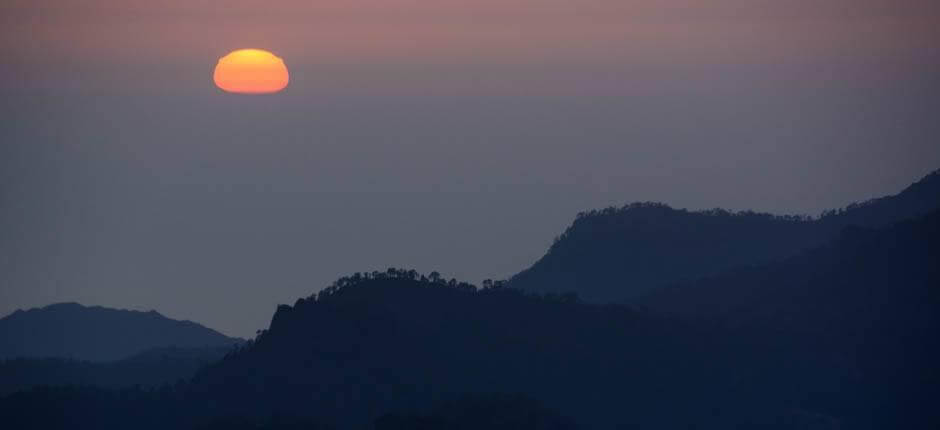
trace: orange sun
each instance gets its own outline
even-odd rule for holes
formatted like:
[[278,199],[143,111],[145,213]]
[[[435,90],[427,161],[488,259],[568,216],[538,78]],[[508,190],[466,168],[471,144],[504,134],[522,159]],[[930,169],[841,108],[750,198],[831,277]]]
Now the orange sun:
[[288,86],[289,78],[288,70],[282,59],[268,51],[256,49],[241,49],[232,52],[220,58],[215,68],[213,79],[216,85],[223,90],[231,93],[254,94],[266,94],[279,92]]

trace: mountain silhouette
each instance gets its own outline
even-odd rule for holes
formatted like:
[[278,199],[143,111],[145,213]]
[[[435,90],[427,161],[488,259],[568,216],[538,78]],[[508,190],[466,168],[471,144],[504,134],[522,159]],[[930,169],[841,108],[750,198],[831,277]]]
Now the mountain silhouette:
[[488,429],[493,430],[572,430],[578,428],[573,422],[556,411],[546,408],[535,400],[522,395],[509,395],[502,393],[466,395],[438,403],[426,413],[391,413],[381,417],[375,423],[375,430],[435,430],[439,429],[462,430]]
[[0,395],[5,395],[39,386],[94,386],[107,388],[156,387],[166,384],[173,384],[190,379],[199,369],[222,358],[231,350],[232,346],[220,346],[218,347],[166,347],[147,350],[124,359],[112,362],[93,362],[62,358],[19,358],[7,360],[0,360]]
[[850,205],[844,209],[828,211],[818,218],[795,216],[776,216],[764,213],[744,212],[733,213],[725,210],[693,211],[672,208],[661,203],[633,203],[620,208],[610,208],[580,213],[572,224],[554,243],[545,255],[529,268],[513,276],[509,281],[512,286],[530,291],[560,293],[572,291],[589,302],[619,302],[638,297],[664,285],[689,281],[723,272],[737,267],[776,261],[832,240],[846,226],[878,227],[925,214],[940,207],[940,169],[928,175],[899,194]]
[[[687,321],[705,321],[719,324],[734,331],[761,331],[780,338],[796,340],[804,350],[792,365],[818,368],[820,362],[829,361],[829,370],[819,379],[832,379],[830,390],[853,391],[860,397],[867,397],[866,406],[857,410],[880,410],[883,427],[890,427],[913,417],[930,418],[913,422],[940,424],[940,414],[923,400],[940,397],[940,303],[940,210],[923,217],[900,222],[888,228],[847,227],[833,242],[774,264],[743,268],[690,283],[659,289],[635,301],[652,312],[680,317]],[[874,414],[864,418],[875,423],[879,418]]]
[[753,265],[658,290],[627,304],[582,303],[575,294],[535,294],[496,281],[481,287],[411,270],[393,269],[345,277],[314,295],[278,307],[267,330],[196,373],[189,382],[156,388],[38,387],[0,398],[0,416],[13,428],[71,428],[77,423],[93,428],[218,428],[453,429],[474,422],[478,428],[526,428],[525,423],[543,423],[536,428],[582,428],[825,429],[938,428],[940,415],[932,401],[940,396],[940,290],[940,210],[883,227],[845,226],[826,243],[773,262]]
[[670,296],[643,301],[649,310],[639,312],[628,306],[584,304],[572,295],[533,295],[497,282],[477,291],[470,285],[400,270],[344,278],[318,295],[278,309],[269,328],[252,345],[207,368],[196,379],[195,386],[211,392],[222,414],[252,406],[264,410],[316,410],[318,416],[345,429],[365,424],[356,420],[427,405],[443,397],[468,392],[519,392],[569,415],[585,427],[812,428],[888,428],[905,422],[908,428],[927,428],[940,422],[940,415],[923,400],[940,396],[937,362],[940,358],[940,210],[882,228],[847,227],[833,241],[786,259],[671,288]]
[[774,322],[777,326],[816,332],[852,325],[866,325],[883,324],[891,318],[902,318],[904,328],[913,329],[918,322],[933,321],[931,313],[940,302],[940,217],[940,210],[925,216],[900,222],[886,228],[848,227],[831,243],[769,265],[745,267],[692,282],[659,289],[634,301],[656,312],[698,318],[722,319],[740,324],[757,322],[749,320],[759,318],[763,324]]
[[147,312],[111,309],[97,306],[88,307],[75,303],[61,303],[25,311],[18,310],[0,320],[0,359],[19,358],[49,358],[54,357],[93,361],[111,361],[123,359],[150,349],[168,347],[225,347],[238,343],[240,339],[232,338],[193,322],[170,319],[154,311]]
[[[278,308],[267,331],[245,347],[199,373],[190,388],[212,399],[212,414],[223,416],[251,411],[262,415],[306,412],[337,428],[367,428],[378,418],[397,411],[423,410],[439,401],[468,393],[521,393],[590,427],[600,424],[631,424],[674,419],[666,404],[692,408],[705,385],[690,389],[687,381],[712,378],[701,369],[704,363],[717,362],[725,350],[705,351],[693,344],[699,339],[715,337],[701,334],[702,328],[690,327],[688,332],[679,324],[641,315],[622,306],[581,305],[573,296],[534,296],[497,284],[481,289],[436,275],[422,276],[413,271],[391,270],[343,278],[314,296]],[[626,387],[658,385],[676,389],[671,392],[644,393]],[[627,401],[646,412],[637,416],[621,414],[620,406]],[[692,355],[699,357],[695,363],[679,364]]]

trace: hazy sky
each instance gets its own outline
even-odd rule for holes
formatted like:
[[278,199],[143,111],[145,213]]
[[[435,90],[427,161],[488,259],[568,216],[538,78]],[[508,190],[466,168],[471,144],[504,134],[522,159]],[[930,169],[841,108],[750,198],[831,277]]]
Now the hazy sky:
[[[276,305],[307,296],[347,273],[399,266],[475,281],[507,277],[533,263],[580,210],[650,199],[692,209],[718,207],[806,214],[897,191],[940,165],[940,8],[935,1],[843,0],[387,0],[301,1],[5,0],[0,9],[0,313],[62,301],[161,311],[168,316],[195,320],[232,335],[247,336],[266,326]],[[233,49],[266,48],[284,59],[292,75],[287,91],[267,97],[224,94],[211,84],[215,60]]]

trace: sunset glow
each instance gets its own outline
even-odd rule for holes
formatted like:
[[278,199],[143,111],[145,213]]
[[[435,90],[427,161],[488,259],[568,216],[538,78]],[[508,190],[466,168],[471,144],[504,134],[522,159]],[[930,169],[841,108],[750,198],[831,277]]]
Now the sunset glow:
[[232,52],[220,58],[215,68],[213,79],[216,85],[225,92],[248,94],[266,94],[279,92],[288,86],[289,78],[288,70],[282,59],[268,51],[256,49],[241,49]]

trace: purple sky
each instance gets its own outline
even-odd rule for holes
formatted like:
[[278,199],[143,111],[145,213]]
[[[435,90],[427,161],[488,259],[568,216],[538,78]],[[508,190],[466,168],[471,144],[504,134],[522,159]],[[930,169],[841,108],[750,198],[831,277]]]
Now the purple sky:
[[[580,210],[639,200],[658,200],[678,207],[748,209],[808,214],[897,191],[940,165],[940,7],[933,1],[605,0],[453,0],[279,1],[6,0],[0,6],[0,282],[0,313],[67,300],[118,307],[156,309],[172,317],[193,319],[234,335],[246,336],[266,326],[275,305],[308,295],[348,272],[404,266],[474,281],[511,276],[537,259]],[[212,85],[212,69],[220,55],[244,47],[269,49],[286,60],[292,81],[284,93],[261,97],[225,95]]]

